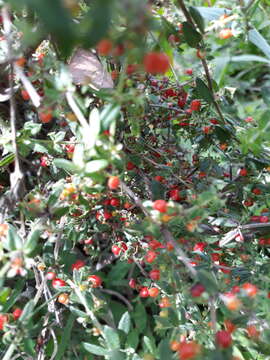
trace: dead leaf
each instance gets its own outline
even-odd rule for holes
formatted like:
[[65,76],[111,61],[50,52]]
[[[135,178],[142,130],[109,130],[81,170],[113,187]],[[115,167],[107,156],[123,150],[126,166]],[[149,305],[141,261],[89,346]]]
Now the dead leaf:
[[73,78],[73,82],[77,85],[83,85],[88,84],[96,89],[108,88],[112,88],[114,87],[112,78],[108,72],[103,66],[96,55],[90,51],[78,49],[72,57],[69,64],[69,70]]

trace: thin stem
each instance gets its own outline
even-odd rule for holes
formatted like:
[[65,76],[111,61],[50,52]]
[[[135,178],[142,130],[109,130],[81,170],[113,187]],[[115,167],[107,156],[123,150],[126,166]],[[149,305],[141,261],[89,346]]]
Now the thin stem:
[[85,298],[81,291],[71,280],[67,280],[67,282],[74,291],[84,307],[88,316],[89,316],[92,321],[92,322],[96,328],[100,331],[100,333],[103,337],[104,338],[103,328],[96,317],[91,309],[89,308]]
[[10,359],[14,352],[16,348],[16,346],[13,342],[12,345],[11,343],[7,351],[2,359],[3,360],[10,360]]
[[[18,148],[17,144],[16,121],[16,106],[13,79],[14,81],[14,62],[10,61],[9,85],[10,91],[10,100],[9,98],[10,106],[10,122],[12,138],[12,144],[15,156],[14,161],[15,165],[14,172],[10,174],[11,190],[14,196],[15,201],[22,196],[22,192],[24,187],[23,180],[23,173],[21,167]],[[8,59],[12,59],[12,46],[11,41],[12,31],[11,22],[9,14],[9,9],[8,5],[4,5],[2,9],[2,13],[4,30],[7,43],[7,49]]]

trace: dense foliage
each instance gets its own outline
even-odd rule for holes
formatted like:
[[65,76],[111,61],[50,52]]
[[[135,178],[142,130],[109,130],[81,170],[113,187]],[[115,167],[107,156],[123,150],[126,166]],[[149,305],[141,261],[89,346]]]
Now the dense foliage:
[[0,192],[0,349],[1,359],[162,360],[208,359],[227,360],[270,359],[270,282],[269,278],[270,214],[269,182],[270,160],[270,75],[269,0],[170,0],[163,1],[131,0],[0,0],[0,70]]

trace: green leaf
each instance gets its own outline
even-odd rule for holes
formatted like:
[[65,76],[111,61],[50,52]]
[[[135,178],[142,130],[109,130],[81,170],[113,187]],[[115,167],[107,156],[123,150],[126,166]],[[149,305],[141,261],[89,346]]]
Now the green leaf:
[[173,360],[173,354],[171,350],[170,349],[169,339],[165,339],[161,341],[159,345],[159,357],[160,359]]
[[8,232],[7,237],[3,240],[3,244],[4,248],[10,251],[21,250],[23,245],[20,237],[17,233],[17,229],[11,225],[9,224],[8,228]]
[[249,30],[248,35],[249,40],[256,46],[270,59],[270,46],[266,40],[256,29],[251,29],[253,30]]
[[144,345],[146,346],[147,351],[148,351],[152,354],[154,354],[155,350],[155,347],[153,343],[149,337],[145,336],[143,338]]
[[9,154],[7,155],[0,160],[0,167],[1,167],[5,166],[13,162],[15,157],[15,155],[13,154]]
[[193,25],[192,25],[188,22],[183,22],[183,32],[185,40],[190,47],[196,48],[201,40],[202,40],[202,37],[200,33],[196,31],[196,30]]
[[134,351],[137,347],[139,343],[139,340],[138,331],[135,329],[133,330],[128,334],[126,343],[126,347],[129,347],[134,349]]
[[93,354],[103,356],[107,356],[109,352],[105,349],[103,347],[88,343],[84,343],[86,342],[82,343],[83,348],[87,351]]
[[59,343],[58,348],[57,354],[55,360],[59,360],[63,359],[64,355],[65,352],[69,344],[71,337],[71,335],[75,319],[76,319],[76,314],[75,316],[72,312],[69,316],[67,323],[66,323],[62,333],[60,345]]
[[119,350],[114,350],[112,351],[108,354],[109,358],[109,360],[126,360],[126,355],[122,352]]
[[0,303],[2,304],[6,303],[7,299],[9,296],[11,292],[11,289],[7,287],[3,288],[0,292]]
[[147,313],[146,313],[144,305],[140,303],[139,302],[135,308],[135,310],[133,313],[133,318],[135,322],[137,328],[140,329],[140,332],[143,332],[146,327],[147,321]]
[[204,34],[204,26],[205,28],[204,20],[202,16],[198,10],[197,11],[196,7],[190,6],[189,9],[190,14],[198,27],[202,34],[203,32]]
[[225,8],[209,7],[196,7],[196,8],[204,18],[210,21],[215,20],[221,17],[222,15],[227,14],[227,15],[231,13],[231,11]]
[[88,175],[89,174],[102,170],[108,166],[108,161],[103,159],[99,160],[95,160],[88,162],[85,166],[85,171]]
[[104,327],[104,334],[106,342],[109,348],[113,350],[114,349],[119,349],[120,347],[120,341],[119,336],[116,330],[106,325]]
[[3,313],[5,313],[9,311],[12,306],[16,303],[18,298],[21,296],[23,289],[25,286],[25,281],[24,279],[20,279],[18,280],[17,280],[14,288],[10,296],[6,302],[2,310]]
[[165,199],[165,193],[166,189],[165,188],[159,181],[154,180],[152,181],[151,182],[151,191],[153,195],[153,200]]
[[31,135],[36,135],[41,130],[42,126],[42,124],[38,123],[34,123],[33,121],[29,121],[24,124],[24,130],[25,130],[29,131]]
[[102,127],[105,130],[109,129],[110,126],[120,113],[120,106],[116,104],[110,104],[106,106],[105,106],[100,115],[100,119]]
[[33,230],[28,236],[26,241],[24,245],[24,251],[26,255],[28,255],[32,253],[35,249],[37,245],[39,237],[40,237],[41,231],[36,229],[37,230]]
[[203,99],[209,103],[213,103],[214,101],[214,100],[213,96],[211,92],[207,86],[200,78],[196,78],[196,92],[198,93],[199,97]]
[[234,56],[230,58],[230,61],[235,62],[253,62],[253,61],[265,63],[270,63],[270,60],[267,59],[263,57],[255,55],[250,54],[246,54],[244,55]]
[[58,168],[60,168],[68,172],[69,173],[74,173],[79,172],[80,169],[72,162],[65,159],[59,158],[53,160],[53,164]]
[[213,274],[209,271],[202,269],[200,271],[199,269],[197,274],[199,282],[204,286],[209,293],[217,293],[219,289],[218,290],[218,285],[216,279]]
[[85,16],[81,24],[81,29],[84,33],[83,42],[84,47],[90,48],[97,44],[98,41],[105,37],[107,32],[108,32],[111,21],[112,12],[113,6],[113,0],[92,0],[91,3],[91,7],[89,11]]
[[118,325],[118,329],[123,331],[127,334],[129,333],[131,324],[131,321],[129,312],[128,311],[124,313],[121,318]]
[[62,0],[23,0],[23,2],[31,8],[38,16],[44,25],[44,28],[51,34],[52,38],[56,41],[59,48],[62,52],[64,56],[68,56],[70,54],[73,47],[75,43],[75,30],[77,26],[73,21],[71,16],[68,11],[63,5]]
[[25,306],[21,315],[18,320],[21,323],[27,322],[29,319],[33,314],[33,310],[35,306],[35,304],[34,300],[29,300]]

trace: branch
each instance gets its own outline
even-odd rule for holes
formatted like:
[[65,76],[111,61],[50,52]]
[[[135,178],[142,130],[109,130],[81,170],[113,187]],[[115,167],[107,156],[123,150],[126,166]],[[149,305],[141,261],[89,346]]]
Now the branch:
[[[15,201],[22,197],[24,193],[25,189],[24,184],[24,176],[21,167],[18,148],[17,144],[16,123],[16,106],[14,88],[13,80],[14,78],[14,62],[10,61],[9,85],[10,91],[9,95],[10,97],[9,101],[10,103],[10,122],[12,137],[12,142],[15,158],[14,160],[15,164],[14,172],[10,174],[11,192],[13,196]],[[12,44],[11,39],[12,31],[11,22],[9,14],[9,9],[8,5],[4,5],[2,9],[2,14],[4,30],[6,40],[7,44],[7,50],[8,58],[12,60]]]
[[[225,121],[218,103],[217,103],[215,99],[215,95],[213,89],[212,82],[208,66],[206,61],[203,57],[201,60],[204,70],[208,85],[210,91],[211,91],[213,98],[213,103],[216,110],[220,118],[223,122]],[[187,21],[188,22],[195,28],[196,28],[195,24],[185,5],[184,0],[178,0],[179,5]]]

